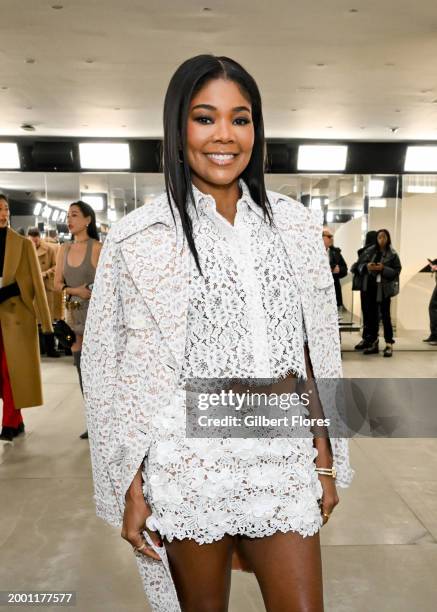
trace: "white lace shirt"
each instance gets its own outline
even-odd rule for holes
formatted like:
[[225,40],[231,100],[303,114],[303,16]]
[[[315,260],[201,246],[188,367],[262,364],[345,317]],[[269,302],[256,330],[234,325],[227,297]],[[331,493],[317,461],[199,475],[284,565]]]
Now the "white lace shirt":
[[290,371],[305,378],[303,345],[304,337],[301,304],[294,276],[279,234],[264,218],[262,209],[254,203],[245,184],[241,182],[243,194],[237,204],[237,212],[233,226],[217,211],[213,197],[205,195],[194,188],[198,217],[191,205],[189,209],[193,224],[193,232],[203,276],[199,272],[192,256],[191,260],[190,285],[185,361],[182,371],[182,380],[189,377],[203,378],[248,377],[280,379]]

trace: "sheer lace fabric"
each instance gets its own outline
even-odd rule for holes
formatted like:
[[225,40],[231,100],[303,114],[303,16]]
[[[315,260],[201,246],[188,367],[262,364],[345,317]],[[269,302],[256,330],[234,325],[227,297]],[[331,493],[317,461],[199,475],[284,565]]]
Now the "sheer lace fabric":
[[[243,378],[250,377],[280,379],[290,372],[305,378],[303,317],[298,287],[279,235],[250,198],[247,188],[242,184],[243,194],[237,205],[234,227],[216,211],[214,199],[195,190],[197,213],[190,207],[194,236],[200,259],[203,277],[198,271],[191,257],[190,282],[185,358],[179,382],[181,390],[188,378]],[[225,533],[261,537],[279,531],[296,531],[305,536],[315,534],[322,524],[318,500],[323,492],[313,463],[317,453],[310,438],[277,439],[271,438],[245,439],[188,439],[176,433],[167,432],[164,439],[154,438],[145,465],[145,494],[153,509],[153,524],[166,538],[191,538],[202,544],[222,538]]]

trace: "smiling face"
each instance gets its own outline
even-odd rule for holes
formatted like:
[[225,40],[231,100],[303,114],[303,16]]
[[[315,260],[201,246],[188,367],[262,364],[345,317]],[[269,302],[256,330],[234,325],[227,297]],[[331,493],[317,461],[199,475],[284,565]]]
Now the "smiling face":
[[0,198],[0,228],[3,227],[8,227],[9,221],[9,206],[7,202],[7,201],[2,198]]
[[215,79],[210,81],[195,95],[191,101],[187,125],[187,149],[188,163],[191,169],[193,182],[199,190],[206,193],[210,189],[230,186],[237,180],[249,163],[255,139],[251,104],[242,93],[237,84],[232,81],[223,79]]

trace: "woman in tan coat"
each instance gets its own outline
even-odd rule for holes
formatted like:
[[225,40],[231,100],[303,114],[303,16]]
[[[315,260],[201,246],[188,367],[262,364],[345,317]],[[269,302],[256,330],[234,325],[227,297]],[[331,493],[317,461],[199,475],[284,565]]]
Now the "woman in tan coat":
[[0,194],[0,275],[1,279],[0,298],[0,357],[1,389],[3,400],[3,418],[0,439],[10,441],[25,430],[20,409],[43,404],[36,314],[34,308],[35,300],[40,313],[43,331],[50,334],[53,330],[45,292],[36,254],[32,243],[8,227],[9,219],[9,207],[7,197]]
[[[55,298],[59,292],[54,292],[54,280],[56,265],[56,251],[53,247],[42,240],[39,229],[35,227],[28,229],[28,236],[35,246],[45,290],[52,322],[58,318],[55,312]],[[40,344],[41,354],[45,354],[49,357],[55,358],[60,357],[60,353],[56,350],[54,334],[47,334],[44,338],[39,328],[40,336]],[[41,325],[41,318],[36,304],[36,311],[39,325]]]
[[[62,292],[54,290],[54,274],[52,279],[53,295],[53,311],[49,301],[49,307],[52,313],[52,320],[54,321],[64,319],[64,315],[63,296]],[[57,258],[57,255],[61,246],[57,237],[57,230],[53,229],[49,229],[43,242],[46,243],[54,250],[55,254],[55,258]]]

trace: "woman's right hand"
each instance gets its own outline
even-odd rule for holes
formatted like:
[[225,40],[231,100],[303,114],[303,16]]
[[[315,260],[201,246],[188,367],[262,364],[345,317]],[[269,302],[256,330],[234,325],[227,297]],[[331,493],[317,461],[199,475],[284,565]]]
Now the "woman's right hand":
[[75,295],[83,299],[89,300],[91,297],[91,292],[87,287],[86,285],[78,286],[75,290]]
[[151,531],[145,527],[146,520],[152,513],[151,509],[142,495],[129,495],[128,492],[126,499],[121,536],[135,548],[139,548],[146,544],[139,552],[144,555],[160,561],[162,560],[157,553],[148,545],[142,534],[143,531],[147,531],[154,544],[159,547],[164,546],[158,532]]

